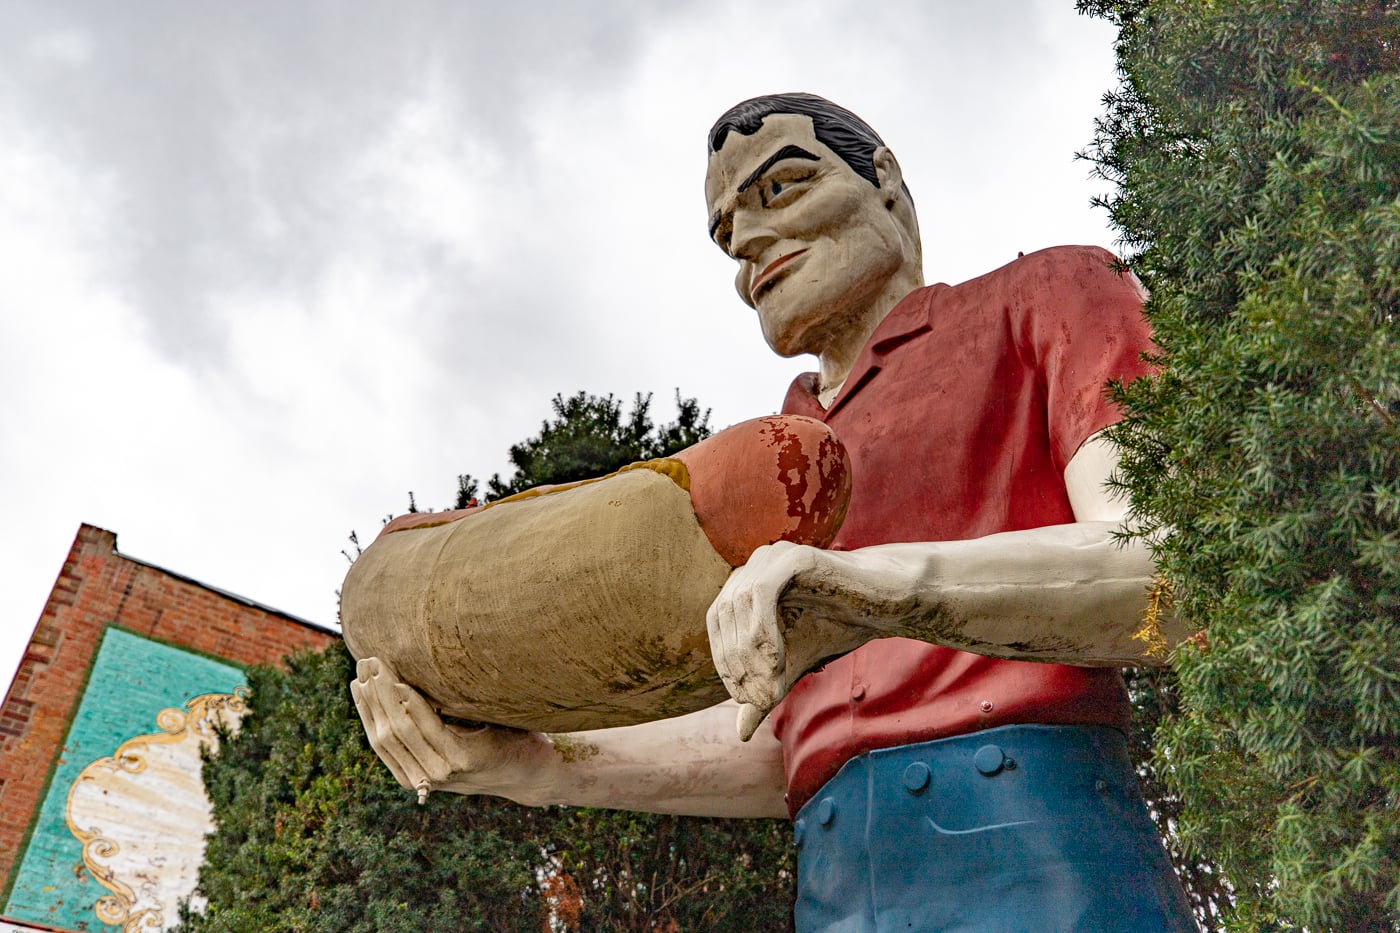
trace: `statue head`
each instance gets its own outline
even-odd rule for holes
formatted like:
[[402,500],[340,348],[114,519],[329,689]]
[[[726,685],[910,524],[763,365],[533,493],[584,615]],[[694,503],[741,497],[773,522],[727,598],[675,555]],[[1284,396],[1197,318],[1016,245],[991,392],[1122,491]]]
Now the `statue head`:
[[712,239],[740,264],[735,283],[741,298],[758,312],[766,340],[780,355],[823,354],[847,333],[862,330],[860,342],[892,305],[922,282],[919,237],[913,204],[896,160],[873,129],[849,111],[813,94],[780,94],[746,100],[722,115],[710,132],[706,191]]

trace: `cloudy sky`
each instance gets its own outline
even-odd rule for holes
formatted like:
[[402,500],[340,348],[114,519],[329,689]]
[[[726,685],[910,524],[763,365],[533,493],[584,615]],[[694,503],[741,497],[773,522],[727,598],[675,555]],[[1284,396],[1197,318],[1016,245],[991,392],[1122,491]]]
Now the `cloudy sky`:
[[0,539],[0,685],[7,684],[81,521],[118,532],[121,551],[320,623],[332,624],[349,531],[368,539],[413,490],[421,506],[450,505],[457,474],[505,471],[507,446],[536,432],[555,393],[654,393],[663,420],[677,388],[712,408],[716,428],[775,409],[791,376],[811,362],[773,357],[733,290],[730,263],[705,237],[704,133],[729,104],[760,93],[805,89],[834,99],[867,118],[899,158],[922,219],[927,280],[958,282],[1040,247],[1074,241],[1112,246],[1104,215],[1088,199],[1105,188],[1073,154],[1088,142],[1101,95],[1113,85],[1111,26],[1075,15],[1072,0],[890,0],[583,2],[212,0],[0,0],[0,491],[8,530]]

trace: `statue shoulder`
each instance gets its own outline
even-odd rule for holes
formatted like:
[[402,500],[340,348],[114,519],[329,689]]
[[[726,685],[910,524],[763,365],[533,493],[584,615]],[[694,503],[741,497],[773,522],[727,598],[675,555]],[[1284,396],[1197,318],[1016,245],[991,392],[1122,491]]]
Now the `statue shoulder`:
[[1034,252],[1018,255],[1017,259],[1002,268],[1009,276],[1020,279],[1066,278],[1077,279],[1086,276],[1106,276],[1126,273],[1126,266],[1120,258],[1105,248],[1091,245],[1061,245],[1042,249]]

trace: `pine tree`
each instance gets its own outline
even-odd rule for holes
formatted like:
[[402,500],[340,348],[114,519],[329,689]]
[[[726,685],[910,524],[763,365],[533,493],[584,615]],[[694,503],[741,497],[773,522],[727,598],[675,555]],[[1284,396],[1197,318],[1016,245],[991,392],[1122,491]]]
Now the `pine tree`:
[[1105,201],[1131,253],[1128,263],[1152,293],[1146,309],[1160,346],[1161,375],[1120,389],[1128,417],[1111,434],[1125,452],[1121,475],[1179,614],[1203,628],[1203,638],[1173,656],[1182,701],[1157,732],[1156,770],[1180,801],[1179,838],[1189,851],[1222,867],[1233,894],[1229,929],[1400,930],[1400,379],[1400,4],[1392,0],[1080,0],[1079,8],[1117,23],[1121,87],[1109,96],[1089,156],[1119,191]]
[[511,447],[509,453],[514,472],[508,481],[496,475],[488,482],[488,499],[498,499],[539,485],[567,483],[608,474],[627,464],[661,457],[697,443],[710,433],[708,425],[709,409],[701,411],[697,400],[676,395],[677,421],[657,428],[650,418],[651,394],[636,394],[630,414],[623,415],[622,402],[611,395],[605,397],[579,392],[566,399],[559,393],[551,402],[555,418],[542,423],[539,435]]

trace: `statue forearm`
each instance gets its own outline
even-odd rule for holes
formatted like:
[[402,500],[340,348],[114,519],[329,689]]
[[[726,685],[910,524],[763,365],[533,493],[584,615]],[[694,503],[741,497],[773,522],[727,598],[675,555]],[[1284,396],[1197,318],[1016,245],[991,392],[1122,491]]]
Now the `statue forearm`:
[[[1113,522],[1081,522],[999,534],[966,541],[893,544],[828,555],[812,571],[796,575],[781,600],[785,619],[796,623],[809,612],[839,615],[844,625],[864,629],[869,637],[905,636],[996,657],[1097,666],[1158,662],[1141,632],[1153,570],[1151,555],[1141,542],[1117,540]],[[1189,635],[1186,627],[1167,619],[1162,634],[1170,645]],[[799,632],[790,631],[789,639],[801,639]]]
[[786,817],[781,748],[768,728],[747,744],[738,742],[732,726],[736,705],[729,703],[684,716],[635,726],[547,736],[551,743],[553,760],[545,772],[545,783],[520,788],[520,794],[503,794],[531,806],[557,804],[712,817]]
[[350,689],[371,745],[403,787],[423,794],[436,791],[499,796],[529,805],[563,804],[718,817],[784,816],[782,753],[776,739],[766,729],[756,741],[742,746],[732,730],[735,705],[728,703],[685,716],[640,725],[585,732],[552,735],[488,725],[472,728],[446,723],[419,692],[401,682],[391,665],[377,659],[362,659]]
[[1077,522],[1001,533],[975,539],[885,544],[849,551],[829,551],[780,543],[758,549],[746,565],[735,570],[707,614],[712,654],[726,689],[744,706],[737,720],[741,737],[750,731],[806,671],[877,638],[906,637],[999,658],[1098,666],[1164,662],[1168,649],[1193,634],[1186,625],[1159,612],[1146,621],[1155,566],[1144,542],[1116,538],[1125,510],[1106,482],[1116,463],[1116,449],[1097,436],[1084,443],[1066,470],[1066,491]]

